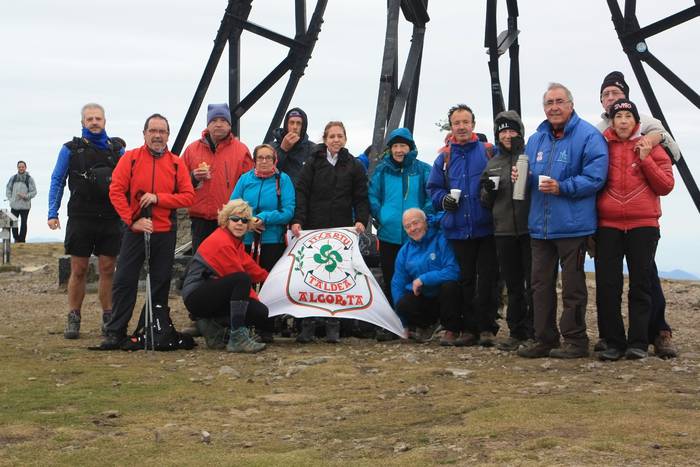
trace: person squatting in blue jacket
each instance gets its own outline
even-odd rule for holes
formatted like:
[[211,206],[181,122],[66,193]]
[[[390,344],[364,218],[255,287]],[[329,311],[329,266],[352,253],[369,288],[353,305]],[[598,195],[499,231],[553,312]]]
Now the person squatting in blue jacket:
[[[427,186],[435,209],[446,211],[441,223],[445,238],[449,240],[460,265],[463,306],[463,325],[459,330],[445,332],[441,345],[472,345],[493,346],[498,328],[496,323],[497,305],[493,291],[493,284],[497,281],[498,269],[491,212],[480,205],[480,177],[486,166],[488,159],[487,148],[473,132],[475,120],[473,111],[467,105],[459,104],[449,109],[448,116],[452,137],[436,159],[432,168]],[[450,193],[456,189],[462,192],[456,197]]]
[[408,208],[421,208],[427,215],[433,212],[431,199],[425,187],[430,173],[430,166],[424,162],[417,160],[416,146],[411,132],[406,128],[398,128],[390,133],[385,151],[380,157],[369,184],[369,200],[372,217],[378,224],[379,252],[386,295],[390,297],[390,286],[394,271],[394,265],[399,249],[409,238],[401,225],[401,216]]
[[438,321],[449,332],[458,333],[462,326],[460,288],[457,281],[459,277],[459,269],[454,253],[440,230],[429,227],[425,212],[418,208],[410,208],[403,213],[402,220],[403,227],[410,238],[400,249],[396,259],[395,270],[391,283],[391,289],[396,311],[406,328],[417,327],[416,340],[423,342],[430,340],[435,329],[434,324]]
[[[579,118],[575,111],[571,92],[563,84],[551,83],[543,96],[543,107],[547,118],[527,141],[526,150],[529,160],[529,174],[518,174],[514,171],[514,177],[527,176],[531,202],[528,223],[531,238],[535,344],[517,351],[520,356],[530,358],[548,357],[559,358],[581,358],[589,355],[585,318],[587,302],[587,291],[584,265],[587,237],[595,232],[597,227],[596,194],[606,183],[608,166],[608,149],[605,139],[594,126]],[[559,263],[562,270],[562,295],[563,309],[558,329],[556,323],[557,305],[556,282]],[[560,349],[560,329],[565,345]]]

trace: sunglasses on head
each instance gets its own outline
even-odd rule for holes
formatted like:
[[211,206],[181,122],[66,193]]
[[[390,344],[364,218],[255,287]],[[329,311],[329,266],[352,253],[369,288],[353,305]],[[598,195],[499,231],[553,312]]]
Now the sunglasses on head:
[[228,217],[229,220],[235,223],[238,222],[240,222],[246,224],[249,222],[249,218],[245,217],[241,217],[233,215]]

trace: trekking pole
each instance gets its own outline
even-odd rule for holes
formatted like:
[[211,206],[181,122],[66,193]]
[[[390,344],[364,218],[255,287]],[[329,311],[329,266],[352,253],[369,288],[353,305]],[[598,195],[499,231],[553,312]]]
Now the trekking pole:
[[[155,345],[153,327],[153,319],[152,296],[150,276],[150,246],[151,234],[148,232],[144,232],[145,264],[146,280],[146,294],[144,324],[144,350],[147,354],[149,342],[151,346],[151,350],[155,352]],[[150,205],[142,209],[142,217],[151,218],[152,212],[152,207]]]

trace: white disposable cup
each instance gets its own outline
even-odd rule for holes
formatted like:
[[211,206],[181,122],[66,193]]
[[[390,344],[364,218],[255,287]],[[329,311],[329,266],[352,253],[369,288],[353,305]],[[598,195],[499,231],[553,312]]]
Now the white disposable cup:
[[459,189],[451,189],[450,192],[450,196],[459,202],[461,195],[461,190]]
[[500,180],[500,176],[492,176],[488,178],[493,182],[495,186],[494,187],[495,190],[498,190]]
[[551,178],[551,177],[544,175],[539,175],[538,182],[539,186],[541,186],[543,182],[543,181],[552,179]]

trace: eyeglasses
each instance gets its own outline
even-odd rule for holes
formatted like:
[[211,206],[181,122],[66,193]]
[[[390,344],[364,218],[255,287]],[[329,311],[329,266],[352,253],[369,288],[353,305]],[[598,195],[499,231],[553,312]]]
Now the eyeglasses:
[[256,156],[256,160],[259,161],[272,161],[274,160],[274,156],[270,155],[271,156],[264,156],[260,155],[262,156]]
[[611,90],[601,94],[601,97],[605,98],[610,97],[624,96],[624,93],[620,90]]
[[237,216],[233,215],[235,216],[229,216],[228,219],[233,222],[235,223],[240,222],[246,224],[249,222],[249,218],[245,217],[241,217]]
[[557,99],[555,100],[550,100],[544,101],[544,106],[545,108],[549,108],[555,105],[557,106],[561,106],[564,104],[571,102],[570,100],[561,99]]

